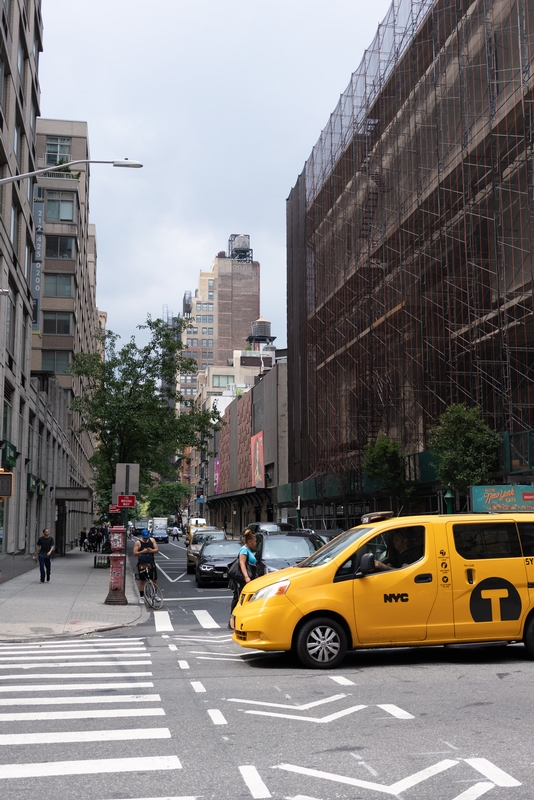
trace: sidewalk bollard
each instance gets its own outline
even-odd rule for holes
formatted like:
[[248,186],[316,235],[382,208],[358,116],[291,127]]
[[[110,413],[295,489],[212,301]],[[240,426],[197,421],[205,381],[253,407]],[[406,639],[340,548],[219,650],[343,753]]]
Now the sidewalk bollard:
[[116,526],[111,528],[110,533],[110,543],[112,552],[109,556],[110,562],[110,580],[109,591],[104,603],[122,605],[128,604],[124,591],[126,558],[125,550],[126,532],[125,528],[121,526]]

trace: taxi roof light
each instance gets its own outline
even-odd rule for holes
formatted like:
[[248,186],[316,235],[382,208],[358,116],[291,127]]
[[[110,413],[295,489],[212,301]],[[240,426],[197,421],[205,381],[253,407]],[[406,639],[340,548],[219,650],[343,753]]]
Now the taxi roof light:
[[372,522],[376,522],[384,520],[389,519],[395,516],[394,511],[380,511],[376,512],[373,512],[366,514],[361,517],[361,524],[367,524]]

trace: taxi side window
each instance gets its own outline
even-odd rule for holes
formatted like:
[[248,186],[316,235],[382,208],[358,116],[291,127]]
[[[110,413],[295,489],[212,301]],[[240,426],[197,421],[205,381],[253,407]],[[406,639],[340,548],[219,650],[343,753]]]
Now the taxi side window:
[[518,523],[519,534],[523,553],[524,556],[534,556],[534,523]]
[[410,565],[423,558],[425,551],[425,526],[402,526],[376,535],[359,548],[338,570],[334,580],[339,581],[355,575],[358,571],[362,556],[367,553],[372,553],[375,561],[376,571],[400,569]]
[[470,524],[466,523],[453,525],[453,533],[456,550],[460,556],[469,559],[484,559],[520,557],[522,553],[515,523],[496,523],[476,523]]

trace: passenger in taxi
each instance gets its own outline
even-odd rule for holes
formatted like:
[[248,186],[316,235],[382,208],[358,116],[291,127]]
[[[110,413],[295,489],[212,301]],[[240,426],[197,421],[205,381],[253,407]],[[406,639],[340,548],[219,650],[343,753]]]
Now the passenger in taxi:
[[410,529],[401,529],[393,532],[390,541],[390,551],[388,557],[383,561],[377,561],[375,558],[375,568],[379,571],[383,571],[402,568],[411,564],[419,560],[424,555],[424,546],[421,534],[410,532]]

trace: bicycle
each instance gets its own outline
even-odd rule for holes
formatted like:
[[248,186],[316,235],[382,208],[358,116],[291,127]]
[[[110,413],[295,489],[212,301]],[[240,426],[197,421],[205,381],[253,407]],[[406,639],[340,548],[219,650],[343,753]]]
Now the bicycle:
[[143,568],[141,564],[135,574],[136,580],[144,580],[144,597],[147,604],[156,611],[161,608],[163,604],[163,599],[160,590],[153,581],[150,574],[150,569],[147,567]]

